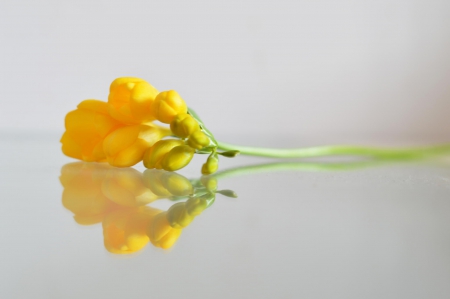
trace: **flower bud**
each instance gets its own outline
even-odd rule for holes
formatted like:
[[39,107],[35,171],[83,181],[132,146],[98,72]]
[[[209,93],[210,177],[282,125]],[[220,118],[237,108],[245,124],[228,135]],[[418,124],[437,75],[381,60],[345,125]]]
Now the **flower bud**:
[[114,118],[125,124],[137,124],[146,123],[155,119],[152,110],[153,103],[158,93],[158,91],[151,85],[144,80],[139,78],[127,77],[114,79],[110,87],[110,93],[108,99],[108,110],[110,115]]
[[207,160],[206,163],[203,164],[201,171],[203,175],[208,175],[216,172],[218,168],[218,159],[217,155],[210,155]]
[[106,157],[103,150],[103,142],[106,136],[113,131],[123,126],[121,123],[109,116],[107,111],[108,103],[96,100],[85,100],[78,105],[76,110],[69,112],[65,118],[65,126],[66,130],[61,139],[63,153],[68,156],[74,158],[89,162],[98,161],[96,162],[104,161]]
[[201,149],[209,145],[210,144],[210,140],[207,135],[200,130],[197,130],[190,136],[187,142],[188,145],[195,149]]
[[143,159],[144,153],[146,150],[162,138],[167,134],[167,132],[154,126],[140,125],[133,125],[120,128],[107,136],[103,144],[103,148],[108,162],[113,166],[120,167],[129,167],[135,165]]
[[152,107],[153,113],[156,119],[164,123],[170,124],[173,120],[177,114],[183,113],[187,113],[187,105],[177,92],[173,90],[170,90],[159,93],[156,97]]
[[189,114],[183,113],[179,113],[181,114],[176,115],[172,122],[170,123],[170,127],[172,132],[179,137],[184,138],[186,138],[190,136],[195,131],[200,129],[198,122],[191,116]]
[[173,246],[179,237],[183,229],[179,229],[171,227],[168,220],[166,216],[168,212],[162,212],[154,217],[153,221],[149,225],[146,231],[149,238],[151,242],[154,246],[162,248],[167,249]]
[[162,161],[164,158],[174,147],[179,146],[184,144],[184,142],[180,140],[174,139],[168,139],[166,140],[161,140],[155,143],[151,148],[147,149],[145,153],[143,158],[143,162],[145,167],[150,169],[154,168],[161,169],[162,167]]
[[163,158],[162,163],[162,169],[169,171],[175,171],[180,169],[186,166],[192,159],[194,155],[195,151],[194,149],[187,145],[181,145],[175,147]]

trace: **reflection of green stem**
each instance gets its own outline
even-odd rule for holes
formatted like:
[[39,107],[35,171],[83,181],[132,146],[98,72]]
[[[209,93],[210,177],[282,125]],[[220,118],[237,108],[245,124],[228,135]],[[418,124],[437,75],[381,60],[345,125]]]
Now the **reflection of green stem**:
[[267,163],[233,168],[226,170],[220,171],[212,175],[214,177],[218,180],[242,175],[250,175],[260,173],[278,171],[298,170],[305,171],[342,171],[360,169],[364,168],[389,164],[393,162],[403,162],[418,161],[424,158],[431,157],[432,155],[428,156],[421,156],[411,157],[406,160],[404,156],[400,159],[380,159],[343,163],[317,163],[295,162]]
[[236,176],[245,175],[249,175],[266,172],[279,171],[295,170],[312,171],[339,171],[355,169],[368,167],[377,164],[381,163],[377,161],[366,161],[364,162],[336,163],[316,163],[294,162],[269,163],[237,167],[226,170],[220,171],[212,175],[214,177],[219,180],[224,178],[228,178]]
[[304,148],[284,149],[261,148],[255,147],[249,147],[229,144],[218,141],[219,149],[224,150],[237,150],[242,154],[246,155],[279,158],[304,158],[324,156],[333,156],[337,155],[344,156],[366,156],[375,158],[392,159],[405,159],[418,158],[431,155],[445,154],[450,152],[450,144],[446,144],[434,146],[411,148],[400,148],[396,149],[392,148],[380,148],[356,146],[324,146]]

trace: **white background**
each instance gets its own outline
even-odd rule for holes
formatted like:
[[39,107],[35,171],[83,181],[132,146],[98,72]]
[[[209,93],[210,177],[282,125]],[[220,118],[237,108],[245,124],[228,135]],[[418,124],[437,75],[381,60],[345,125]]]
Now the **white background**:
[[[110,81],[119,76],[143,77],[160,90],[175,89],[199,113],[219,139],[232,142],[233,134],[248,136],[248,142],[257,145],[272,145],[281,138],[280,145],[342,143],[411,144],[447,141],[450,134],[450,1],[446,0],[392,0],[362,1],[358,0],[264,1],[84,1],[45,1],[1,0],[0,8],[0,131],[47,130],[62,133],[64,115],[85,98],[107,99]],[[266,138],[250,139],[257,134]]]

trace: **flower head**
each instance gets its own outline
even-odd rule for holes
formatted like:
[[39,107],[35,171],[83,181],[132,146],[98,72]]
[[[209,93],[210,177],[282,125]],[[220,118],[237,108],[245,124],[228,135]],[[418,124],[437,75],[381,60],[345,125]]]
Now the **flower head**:
[[185,102],[178,93],[174,90],[167,91],[161,92],[157,95],[153,105],[153,113],[156,119],[164,123],[170,124],[174,119],[176,115],[183,113],[187,113],[187,106]]
[[152,109],[153,103],[158,93],[155,87],[154,87],[143,79],[131,77],[122,77],[114,80],[110,87],[110,92],[108,98],[108,109],[109,113],[112,117],[125,124],[138,124],[147,123],[155,119]]
[[110,165],[118,167],[127,167],[135,165],[143,159],[144,152],[162,138],[170,133],[170,131],[159,128],[160,127],[145,125],[133,125],[131,126],[126,126],[116,130],[106,137],[103,144],[103,149],[107,160]]
[[123,127],[121,123],[109,116],[107,110],[107,103],[96,100],[85,100],[80,103],[75,110],[68,113],[65,118],[65,126],[66,130],[61,139],[63,153],[68,156],[88,162],[99,161],[104,161],[106,157],[103,151],[103,141],[108,134],[117,129]]

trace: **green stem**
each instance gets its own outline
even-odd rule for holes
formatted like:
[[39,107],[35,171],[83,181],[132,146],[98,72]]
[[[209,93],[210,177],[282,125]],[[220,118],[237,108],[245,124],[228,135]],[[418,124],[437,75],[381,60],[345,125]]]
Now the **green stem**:
[[225,151],[232,150],[238,150],[241,154],[246,155],[266,157],[277,158],[305,158],[325,156],[334,156],[338,155],[343,156],[364,156],[376,158],[408,158],[449,153],[450,151],[450,144],[445,144],[433,146],[410,148],[380,148],[357,146],[322,146],[305,148],[283,149],[263,148],[242,146],[218,142],[218,148]]

